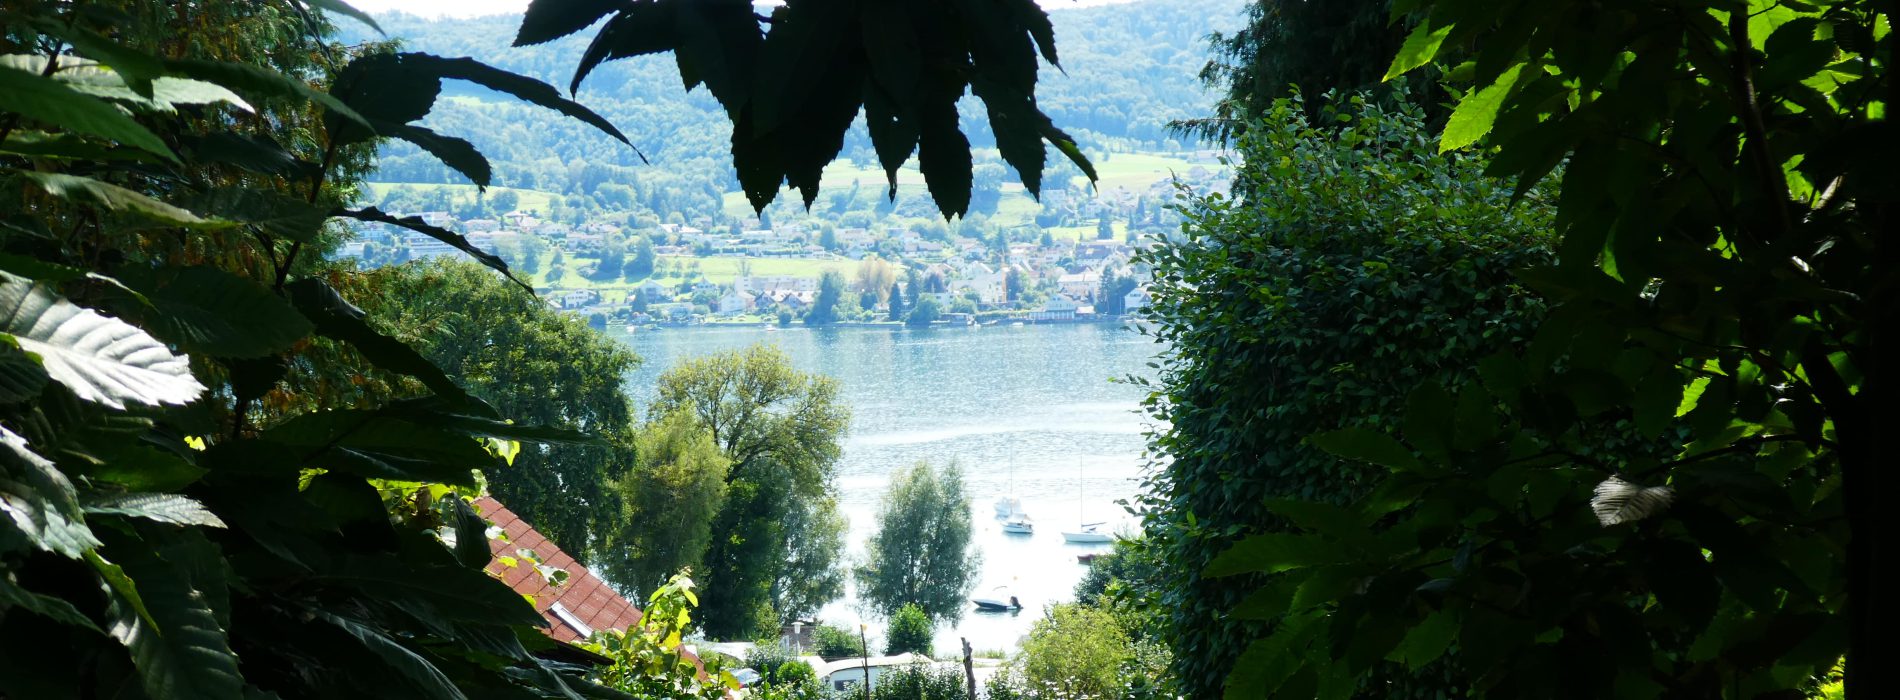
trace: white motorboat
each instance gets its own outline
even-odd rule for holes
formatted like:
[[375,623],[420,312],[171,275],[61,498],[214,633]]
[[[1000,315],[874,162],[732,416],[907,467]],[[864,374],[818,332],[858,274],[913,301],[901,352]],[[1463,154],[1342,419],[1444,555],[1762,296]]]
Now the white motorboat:
[[1065,531],[1061,533],[1066,543],[1093,544],[1109,543],[1113,541],[1113,535],[1100,531],[1105,523],[1091,523],[1082,525],[1080,532]]

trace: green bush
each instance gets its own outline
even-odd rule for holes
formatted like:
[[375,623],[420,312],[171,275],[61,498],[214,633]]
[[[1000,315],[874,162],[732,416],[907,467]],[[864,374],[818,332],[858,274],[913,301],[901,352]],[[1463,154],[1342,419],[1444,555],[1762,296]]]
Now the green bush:
[[820,625],[814,630],[813,637],[816,654],[828,661],[844,658],[863,657],[867,653],[860,634],[856,631],[833,625]]
[[1148,482],[1146,533],[1172,575],[1160,578],[1160,604],[1181,695],[1218,697],[1229,669],[1262,624],[1231,612],[1265,577],[1207,578],[1202,570],[1241,533],[1283,531],[1288,522],[1263,504],[1278,497],[1343,504],[1372,488],[1380,472],[1318,450],[1305,441],[1310,434],[1350,427],[1396,428],[1408,392],[1430,379],[1454,391],[1476,380],[1478,359],[1525,341],[1543,312],[1540,300],[1522,290],[1512,271],[1548,260],[1549,210],[1539,190],[1510,207],[1511,189],[1482,175],[1483,164],[1469,157],[1438,155],[1415,110],[1390,112],[1354,98],[1343,110],[1328,104],[1311,124],[1298,100],[1283,100],[1237,144],[1241,160],[1233,195],[1194,196],[1183,208],[1183,235],[1138,256],[1153,269],[1152,333],[1169,344],[1149,406],[1168,427],[1151,437],[1151,451],[1171,456]]
[[932,654],[933,640],[933,627],[929,617],[922,608],[914,604],[906,604],[893,615],[887,628],[885,654],[892,655],[913,652],[928,656]]
[[887,669],[880,673],[872,687],[871,700],[967,700],[966,677],[961,671],[947,667],[939,668],[919,664],[906,667]]

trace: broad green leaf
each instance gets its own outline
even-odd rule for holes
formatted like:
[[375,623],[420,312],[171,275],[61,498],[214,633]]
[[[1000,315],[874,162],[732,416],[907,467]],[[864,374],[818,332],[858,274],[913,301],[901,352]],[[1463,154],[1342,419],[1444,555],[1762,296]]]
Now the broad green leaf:
[[308,242],[315,238],[329,217],[327,209],[275,191],[245,187],[226,187],[215,189],[193,198],[190,203],[194,210],[226,219],[256,226],[264,233],[281,241]]
[[415,564],[392,555],[349,555],[338,559],[333,565],[312,574],[311,581],[353,587],[363,594],[386,600],[407,600],[429,604],[443,620],[498,624],[511,624],[544,627],[548,623],[527,601],[504,584],[480,571],[456,564],[443,566]]
[[82,613],[69,602],[61,598],[33,592],[20,587],[5,576],[0,575],[0,611],[6,611],[10,608],[18,608],[65,624],[103,633],[96,623]]
[[1346,555],[1342,547],[1314,535],[1271,533],[1247,537],[1214,558],[1203,571],[1203,576],[1219,577],[1251,572],[1274,573],[1341,561]]
[[1288,499],[1268,499],[1263,504],[1269,513],[1288,519],[1300,528],[1345,541],[1359,540],[1370,536],[1370,532],[1359,514],[1351,510],[1325,502]]
[[81,399],[121,409],[128,402],[156,405],[188,403],[206,390],[192,375],[188,362],[136,327],[65,301],[41,285],[0,272],[0,331],[12,335],[21,349],[36,355],[50,378],[72,390]]
[[109,593],[115,597],[115,606],[123,602],[139,620],[156,629],[157,624],[152,617],[136,584],[127,574],[121,566],[106,559],[95,549],[88,549],[84,554],[84,558],[102,578]]
[[1438,610],[1411,628],[1390,656],[1393,660],[1405,663],[1409,669],[1416,671],[1442,656],[1457,636],[1459,628],[1456,616],[1448,610]]
[[1417,386],[1408,396],[1404,414],[1404,436],[1407,442],[1426,454],[1441,456],[1448,453],[1453,439],[1455,411],[1452,398],[1442,385],[1435,381],[1426,381]]
[[156,700],[198,698],[209,700],[243,697],[243,682],[238,667],[238,661],[216,616],[199,591],[191,587],[189,573],[142,546],[113,547],[129,579],[137,582],[137,594],[151,614],[149,618],[136,614],[130,601],[120,596],[113,597],[110,633],[129,650],[147,695]]
[[1456,25],[1435,26],[1430,20],[1419,23],[1407,36],[1382,79],[1387,81],[1430,63],[1435,57],[1445,39]]
[[195,59],[170,59],[166,61],[166,69],[173,74],[208,81],[257,98],[290,98],[315,103],[360,126],[367,128],[370,124],[361,114],[328,93],[314,88],[300,80],[271,70],[247,64]]
[[413,697],[424,697],[442,700],[467,700],[465,696],[443,672],[423,656],[372,627],[328,612],[317,611],[316,618],[336,627],[353,637],[387,666],[388,670],[394,671],[401,686],[414,693]]
[[1521,74],[1532,68],[1527,64],[1520,64],[1503,72],[1492,84],[1464,96],[1458,103],[1441,134],[1439,148],[1441,153],[1463,148],[1475,143],[1491,130],[1506,97],[1510,94]]
[[6,518],[0,525],[9,523],[36,547],[72,558],[78,558],[100,544],[83,520],[73,484],[53,463],[32,450],[26,440],[8,428],[0,427],[0,511]]
[[[154,96],[155,80],[163,75],[162,62],[158,58],[122,45],[78,26],[49,19],[42,19],[32,24],[39,31],[64,39],[78,53],[111,68],[115,76],[139,95],[150,97]],[[62,57],[62,63],[70,59]]]
[[346,301],[331,287],[313,277],[291,283],[287,288],[293,303],[315,326],[317,333],[330,338],[347,342],[378,368],[414,377],[443,398],[460,403],[475,403],[474,399],[432,362],[410,347],[373,329],[364,319],[364,312]]
[[5,141],[0,143],[0,153],[37,159],[69,161],[135,162],[155,164],[162,162],[159,158],[147,152],[101,141],[76,133],[50,133],[39,131],[17,130],[6,135]]
[[90,495],[83,500],[82,507],[85,512],[91,514],[106,514],[142,518],[168,524],[184,526],[226,527],[225,523],[196,500],[176,494],[154,493],[119,493]]
[[96,439],[88,441],[83,450],[88,460],[95,463],[75,472],[96,483],[112,484],[133,491],[157,492],[178,490],[195,482],[205,474],[206,470],[173,453],[144,444],[137,440],[106,440]]
[[0,93],[5,95],[5,102],[0,104],[5,110],[50,126],[107,139],[157,154],[173,161],[178,161],[176,154],[155,134],[108,103],[80,92],[52,78],[9,67],[0,67]]
[[168,114],[175,113],[179,105],[189,106],[224,103],[246,112],[255,112],[255,108],[231,90],[210,82],[186,78],[162,77],[152,81],[150,95],[139,94],[133,88],[114,81],[90,81],[68,83],[74,90],[98,98],[118,101],[140,110]]
[[374,478],[470,485],[472,470],[499,466],[499,460],[486,450],[484,442],[458,431],[427,427],[373,411],[347,409],[307,413],[267,430],[265,436],[268,440],[300,449],[295,458],[300,465],[344,471]]
[[1349,428],[1316,434],[1306,438],[1310,443],[1327,452],[1343,458],[1371,463],[1399,471],[1421,471],[1425,467],[1410,450],[1397,440],[1383,433],[1366,428]]
[[23,172],[22,175],[49,193],[67,199],[87,201],[113,211],[132,213],[163,224],[193,227],[219,227],[229,225],[225,222],[206,219],[186,210],[132,190],[90,178],[59,173],[39,172]]
[[189,352],[220,357],[247,358],[262,357],[286,350],[309,334],[314,326],[285,300],[260,284],[212,267],[189,266],[133,275],[128,272],[126,278],[150,299],[153,309],[138,316],[153,333]]

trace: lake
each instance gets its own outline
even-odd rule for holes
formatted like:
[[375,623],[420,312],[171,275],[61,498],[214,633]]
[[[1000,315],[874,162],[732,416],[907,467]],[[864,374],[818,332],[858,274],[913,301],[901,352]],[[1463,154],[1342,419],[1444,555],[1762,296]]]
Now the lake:
[[[850,520],[849,552],[860,558],[891,473],[923,458],[939,464],[954,460],[964,467],[974,510],[976,545],[984,556],[977,594],[1007,585],[1027,609],[1017,615],[967,612],[960,621],[938,628],[936,650],[946,654],[959,648],[958,637],[967,637],[975,649],[1013,650],[1047,604],[1072,600],[1074,587],[1087,568],[1075,556],[1109,549],[1106,545],[1067,545],[1060,533],[1083,522],[1107,522],[1119,532],[1134,533],[1139,525],[1118,502],[1135,497],[1143,473],[1144,433],[1152,421],[1140,413],[1141,387],[1116,380],[1153,371],[1146,366],[1158,347],[1150,337],[1107,323],[912,330],[705,327],[610,333],[635,349],[646,361],[627,381],[641,411],[649,404],[656,376],[680,360],[766,342],[780,347],[801,370],[837,377],[853,418],[837,472],[836,491],[842,511]],[[1034,535],[1004,534],[994,518],[993,501],[1013,491],[1037,524]],[[860,619],[852,593],[820,612],[822,621],[854,628]],[[873,636],[880,636],[881,620],[869,619]]]

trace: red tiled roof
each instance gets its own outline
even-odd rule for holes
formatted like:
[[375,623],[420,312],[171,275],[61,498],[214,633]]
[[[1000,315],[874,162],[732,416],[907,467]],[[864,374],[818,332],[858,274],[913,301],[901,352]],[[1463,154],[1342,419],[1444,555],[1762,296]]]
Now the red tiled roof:
[[[485,496],[472,501],[480,515],[505,531],[508,540],[492,539],[488,542],[496,558],[485,569],[497,575],[515,591],[532,597],[535,607],[551,625],[545,632],[559,641],[577,641],[586,635],[552,610],[557,603],[591,630],[624,630],[640,620],[641,611],[495,499]],[[516,553],[521,549],[531,549],[543,564],[568,571],[569,576],[565,583],[554,587],[534,569],[534,563]],[[517,566],[509,567],[499,560],[503,555],[519,559]]]

